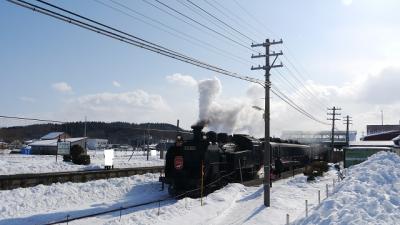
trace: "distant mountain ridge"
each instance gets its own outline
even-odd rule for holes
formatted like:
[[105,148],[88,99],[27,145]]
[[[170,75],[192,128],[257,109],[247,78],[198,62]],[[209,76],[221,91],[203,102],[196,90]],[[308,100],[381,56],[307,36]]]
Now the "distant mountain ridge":
[[[145,139],[152,143],[156,143],[161,139],[175,139],[177,127],[174,125],[166,123],[145,123],[139,124],[123,122],[113,122],[109,123],[103,122],[86,122],[86,132],[88,138],[93,138],[108,139],[109,143],[118,144],[129,144],[134,145],[142,143]],[[41,124],[0,128],[0,140],[10,143],[15,140],[25,141],[26,140],[38,139],[50,132],[58,131],[67,133],[73,137],[80,137],[84,136],[84,122],[70,122],[72,123],[58,124]],[[179,129],[179,131],[184,131],[183,129]]]

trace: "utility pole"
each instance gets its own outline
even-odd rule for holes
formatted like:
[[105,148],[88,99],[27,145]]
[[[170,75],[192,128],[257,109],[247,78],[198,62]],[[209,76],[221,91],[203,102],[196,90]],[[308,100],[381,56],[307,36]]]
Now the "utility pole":
[[326,114],[332,116],[332,118],[328,118],[327,120],[331,120],[332,122],[331,142],[331,151],[328,151],[328,161],[330,161],[332,160],[332,156],[334,149],[334,139],[335,121],[341,119],[335,117],[342,114],[336,112],[336,111],[340,111],[342,109],[334,106],[333,108],[328,108],[328,111],[332,111],[332,113],[328,113]]
[[147,129],[147,162],[149,159],[150,150],[149,147],[150,136],[149,125],[151,124],[148,124]]
[[349,146],[349,125],[353,123],[350,122],[352,122],[351,118],[348,114],[347,116],[343,118],[345,120],[344,124],[346,125],[346,145]]
[[84,130],[84,137],[88,136],[87,135],[87,117],[85,116]]
[[[251,67],[251,70],[261,70],[259,69],[265,70],[265,105],[264,112],[265,132],[264,139],[265,137],[264,160],[264,179],[263,183],[264,191],[264,204],[266,207],[270,207],[270,166],[271,162],[270,145],[269,141],[270,139],[270,69],[278,67],[283,67],[282,63],[275,65],[275,63],[279,55],[283,55],[282,50],[278,53],[274,52],[270,52],[270,45],[283,44],[282,39],[278,41],[273,40],[271,43],[269,39],[266,39],[264,43],[258,44],[252,44],[251,47],[265,47],[265,53],[263,56],[260,52],[258,55],[252,55],[251,58],[265,58],[265,65],[263,66],[258,65],[257,67]],[[272,63],[270,65],[270,56],[275,57]]]
[[[383,129],[383,110],[381,110],[381,123]],[[383,131],[383,130],[382,129],[382,131]]]

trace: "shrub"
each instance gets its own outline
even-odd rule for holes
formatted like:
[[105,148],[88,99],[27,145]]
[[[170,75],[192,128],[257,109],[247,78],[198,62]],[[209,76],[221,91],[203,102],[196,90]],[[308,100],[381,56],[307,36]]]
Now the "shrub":
[[72,161],[76,164],[81,165],[89,165],[90,163],[90,156],[88,155],[79,155],[77,159],[74,161]]
[[70,154],[72,158],[73,163],[78,157],[84,153],[84,149],[79,145],[74,145],[71,147]]
[[72,159],[71,155],[63,155],[63,161],[67,162],[71,162],[72,160]]

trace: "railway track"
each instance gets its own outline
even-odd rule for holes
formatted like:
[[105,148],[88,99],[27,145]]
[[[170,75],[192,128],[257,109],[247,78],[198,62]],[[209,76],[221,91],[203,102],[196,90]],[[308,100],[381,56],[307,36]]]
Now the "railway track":
[[54,183],[58,183],[72,182],[76,183],[89,181],[94,180],[113,178],[124,177],[148,173],[164,173],[164,166],[155,166],[153,167],[122,168],[118,169],[106,170],[101,169],[97,170],[76,171],[48,173],[30,174],[0,175],[0,190],[9,190],[22,187],[22,188],[35,186],[41,184],[46,185],[50,185]]

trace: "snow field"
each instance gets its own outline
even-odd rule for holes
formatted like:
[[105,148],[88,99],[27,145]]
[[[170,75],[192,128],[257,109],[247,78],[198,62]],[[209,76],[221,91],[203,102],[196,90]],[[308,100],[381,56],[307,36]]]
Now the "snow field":
[[136,176],[103,180],[99,180],[83,183],[59,183],[48,186],[40,185],[29,188],[21,188],[10,190],[0,191],[0,198],[2,203],[0,209],[0,224],[14,225],[21,224],[42,224],[51,221],[64,219],[68,214],[74,217],[78,216],[106,210],[110,208],[117,208],[126,205],[144,202],[154,200],[162,197],[166,197],[168,193],[159,191],[161,186],[157,181],[160,174],[146,174]]
[[400,157],[393,153],[387,152],[379,152],[361,164],[350,167],[349,174],[342,182],[335,187],[332,195],[319,206],[315,208],[308,218],[305,218],[296,222],[297,225],[308,224],[330,224],[337,225],[360,224],[368,224],[393,225],[400,224]]
[[[102,151],[87,151],[91,158],[91,165],[76,165],[69,162],[63,162],[62,156],[58,156],[58,159],[56,163],[56,157],[51,155],[30,155],[8,154],[0,154],[0,175],[5,175],[27,173],[36,173],[59,172],[83,170],[87,170],[100,169],[104,168],[104,156]],[[132,152],[116,151],[114,161],[114,168],[126,168],[150,166],[160,166],[164,165],[164,159],[159,159],[159,155],[155,156],[150,156],[148,162],[145,153],[141,152],[134,152],[134,154],[130,160]]]

